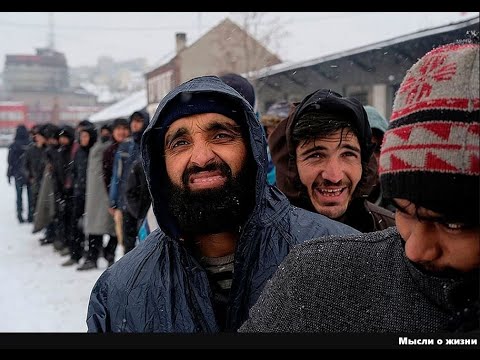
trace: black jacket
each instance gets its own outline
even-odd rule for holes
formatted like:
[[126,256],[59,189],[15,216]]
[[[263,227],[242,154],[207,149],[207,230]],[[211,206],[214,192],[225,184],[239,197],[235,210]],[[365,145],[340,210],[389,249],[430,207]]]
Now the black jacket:
[[249,143],[257,166],[255,206],[244,226],[236,247],[233,279],[228,303],[227,322],[223,327],[228,331],[236,330],[248,316],[248,311],[255,302],[264,286],[293,246],[313,237],[331,234],[345,234],[358,233],[354,229],[320,215],[293,207],[281,192],[267,184],[266,172],[267,166],[266,144],[261,126],[250,105],[236,92],[217,77],[208,76],[193,79],[175,89],[163,99],[142,138],[142,161],[153,202],[153,209],[160,228],[154,231],[139,245],[125,255],[101,275],[93,288],[88,308],[87,323],[89,332],[218,332],[220,327],[217,323],[212,305],[212,294],[205,270],[179,237],[179,230],[165,203],[163,174],[165,170],[165,162],[161,152],[155,151],[157,145],[164,142],[158,138],[159,130],[171,113],[168,104],[190,93],[205,92],[223,96],[243,109],[245,125],[249,132]]
[[133,164],[127,179],[127,183],[125,189],[125,196],[126,200],[125,203],[127,210],[135,219],[139,220],[143,219],[146,215],[151,202],[150,195],[144,171],[143,170],[141,159],[139,157]]
[[23,126],[19,126],[16,131],[14,142],[9,146],[8,158],[8,162],[7,177],[14,177],[16,182],[23,184],[26,184],[28,181],[25,171],[25,162],[24,164],[25,152],[29,145],[30,141],[27,129]]

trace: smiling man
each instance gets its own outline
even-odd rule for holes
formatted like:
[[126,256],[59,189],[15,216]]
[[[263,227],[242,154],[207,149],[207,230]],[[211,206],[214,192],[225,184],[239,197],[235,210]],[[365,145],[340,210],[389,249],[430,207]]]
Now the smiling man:
[[267,184],[267,159],[265,138],[260,124],[251,106],[238,92],[215,76],[205,76],[190,80],[173,90],[163,99],[143,136],[141,146],[143,165],[152,200],[153,208],[159,227],[141,243],[103,273],[92,290],[87,317],[88,331],[93,332],[211,332],[236,330],[247,317],[249,309],[255,302],[266,283],[293,246],[311,238],[331,234],[358,234],[356,230],[326,217],[293,207],[282,193]]
[[305,97],[290,116],[279,124],[269,139],[273,161],[277,169],[277,185],[289,198],[293,204],[308,210],[314,211],[353,227],[363,232],[370,232],[384,229],[395,224],[393,213],[367,201],[367,197],[375,184],[376,166],[372,167],[371,163],[377,164],[372,157],[373,147],[371,140],[371,131],[366,113],[360,102],[353,98],[344,97],[337,93],[327,89],[320,89]]

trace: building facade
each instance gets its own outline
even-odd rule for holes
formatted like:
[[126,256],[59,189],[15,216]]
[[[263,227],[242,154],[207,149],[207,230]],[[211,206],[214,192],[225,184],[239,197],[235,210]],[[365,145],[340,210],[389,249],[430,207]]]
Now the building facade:
[[152,116],[160,100],[174,87],[194,77],[205,75],[220,75],[230,72],[244,74],[280,63],[280,59],[235,23],[227,18],[213,28],[191,45],[186,46],[186,33],[177,33],[175,38],[176,44],[176,54],[170,61],[157,67],[146,73],[148,105],[147,110]]
[[27,107],[26,125],[46,122],[75,124],[96,112],[102,107],[97,104],[96,96],[80,88],[70,88],[69,83],[69,72],[67,62],[64,54],[49,48],[38,48],[35,55],[6,55],[3,78],[4,86],[3,100],[23,103]]

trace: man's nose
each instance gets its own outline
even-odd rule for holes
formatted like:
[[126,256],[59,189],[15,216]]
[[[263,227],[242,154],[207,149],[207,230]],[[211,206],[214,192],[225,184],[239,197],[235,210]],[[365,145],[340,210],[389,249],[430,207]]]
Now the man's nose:
[[194,144],[192,150],[191,159],[191,163],[199,167],[203,167],[205,166],[214,160],[215,156],[215,154],[212,150],[209,145],[204,142]]

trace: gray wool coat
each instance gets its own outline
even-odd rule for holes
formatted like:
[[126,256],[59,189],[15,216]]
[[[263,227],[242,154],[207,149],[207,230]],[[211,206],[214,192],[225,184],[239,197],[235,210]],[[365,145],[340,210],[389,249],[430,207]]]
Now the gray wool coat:
[[85,212],[85,226],[84,230],[85,234],[101,235],[104,234],[115,235],[114,221],[112,216],[108,213],[109,203],[108,195],[103,178],[103,153],[111,144],[111,140],[104,143],[98,141],[91,149],[89,155],[87,173]]

